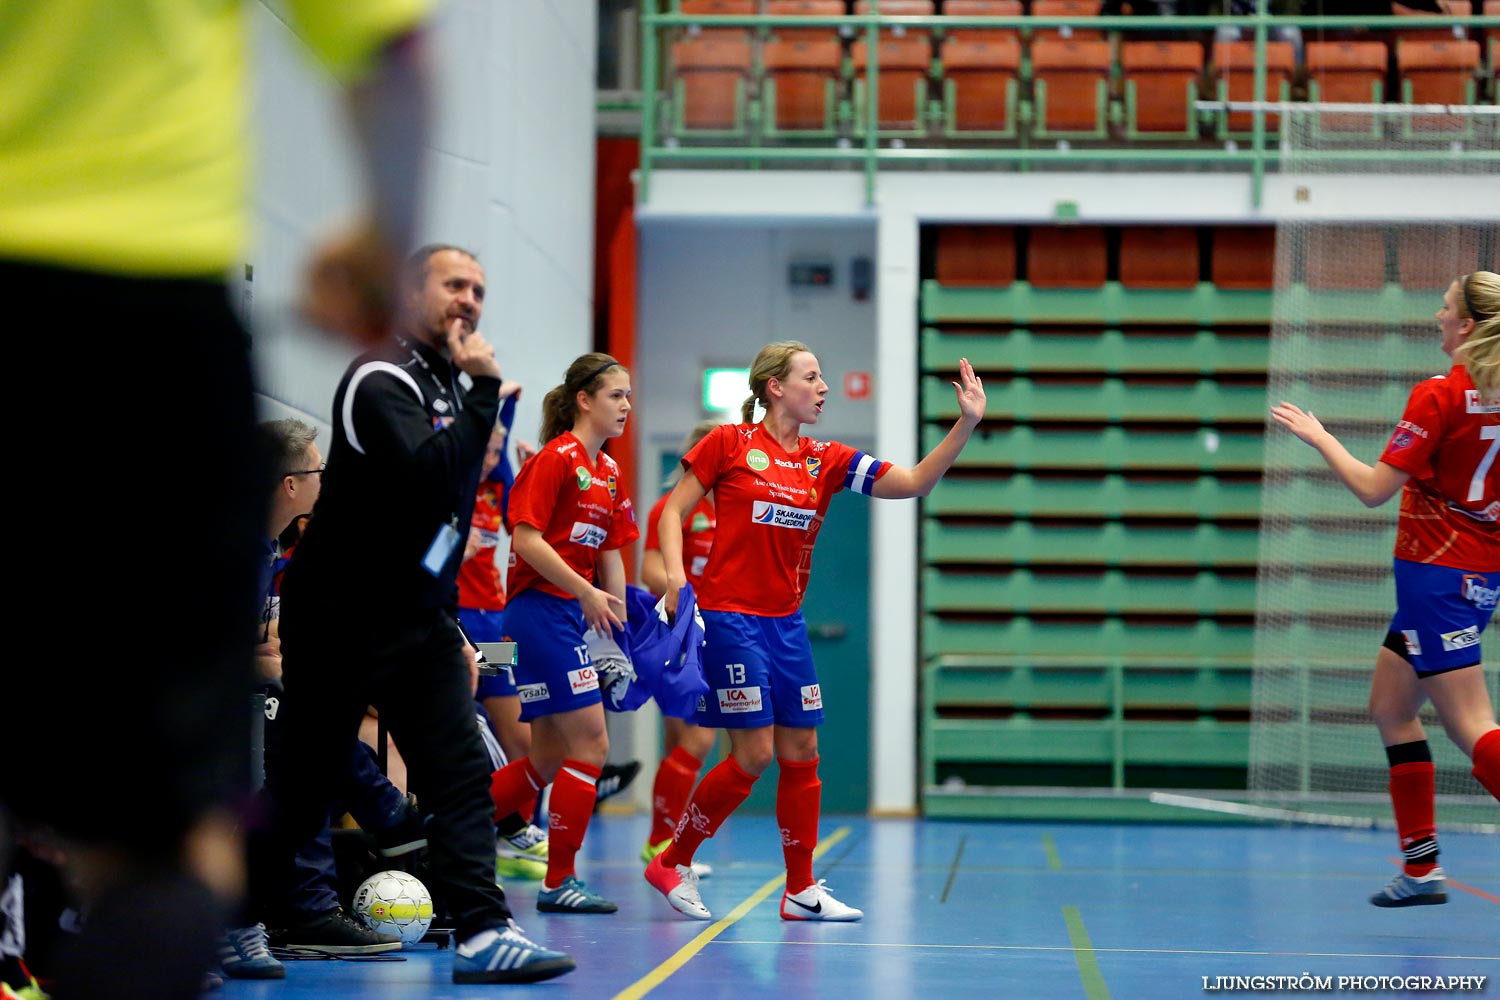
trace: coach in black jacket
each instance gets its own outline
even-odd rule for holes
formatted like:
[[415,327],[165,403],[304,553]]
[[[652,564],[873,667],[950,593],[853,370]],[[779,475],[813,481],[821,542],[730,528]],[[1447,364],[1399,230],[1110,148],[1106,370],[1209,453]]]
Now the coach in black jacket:
[[[463,555],[483,454],[498,413],[500,373],[493,349],[477,332],[484,296],[484,271],[471,253],[456,247],[437,245],[421,248],[407,265],[402,330],[389,345],[359,357],[350,365],[334,396],[332,440],[320,500],[283,579],[281,630],[285,691],[282,760],[268,762],[268,782],[278,814],[276,848],[316,833],[328,812],[333,770],[344,763],[367,705],[375,705],[407,764],[412,783],[431,819],[428,828],[431,872],[454,920],[456,943],[505,925],[511,914],[494,880],[495,844],[488,761],[477,728],[470,659],[456,624],[456,575]],[[288,871],[277,856],[262,891],[274,894],[261,910],[274,909]]]

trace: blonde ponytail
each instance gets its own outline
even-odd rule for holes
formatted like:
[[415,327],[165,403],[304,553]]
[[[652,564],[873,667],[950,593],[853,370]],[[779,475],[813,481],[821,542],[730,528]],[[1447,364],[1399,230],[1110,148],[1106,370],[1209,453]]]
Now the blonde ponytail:
[[1464,365],[1482,400],[1488,403],[1500,401],[1500,275],[1487,271],[1477,271],[1459,278],[1460,293],[1459,304],[1467,316],[1474,320],[1475,326],[1463,344],[1456,349],[1453,356]]

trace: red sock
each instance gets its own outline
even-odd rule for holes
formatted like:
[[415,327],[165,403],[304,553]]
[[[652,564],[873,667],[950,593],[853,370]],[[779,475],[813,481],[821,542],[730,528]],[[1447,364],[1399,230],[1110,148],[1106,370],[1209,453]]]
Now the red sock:
[[704,840],[712,836],[733,811],[749,796],[757,777],[743,769],[731,755],[708,772],[693,793],[678,822],[673,842],[660,856],[664,866],[690,865],[695,852]]
[[596,782],[602,772],[600,767],[572,759],[564,759],[553,784],[549,806],[549,846],[548,869],[545,884],[547,888],[556,888],[569,876],[575,874],[575,857],[582,844],[596,801]]
[[1406,874],[1413,876],[1427,875],[1436,865],[1437,851],[1435,821],[1435,765],[1429,761],[1396,764],[1390,768],[1389,790],[1401,845],[1406,861],[1404,868]]
[[528,798],[534,801],[544,783],[527,756],[508,764],[503,768],[493,773],[491,781],[491,797],[496,809],[495,816],[497,820],[516,812],[529,820],[531,813],[522,811],[522,807]]
[[786,867],[786,891],[795,894],[813,884],[813,852],[817,844],[821,794],[821,782],[817,774],[818,758],[805,762],[794,762],[778,758],[780,773],[777,792],[776,815],[780,830]]
[[670,838],[690,796],[703,762],[678,745],[660,763],[654,782],[652,824],[647,842],[653,845]]
[[1475,777],[1496,799],[1500,801],[1500,729],[1494,729],[1481,736],[1474,745],[1472,757],[1473,768],[1472,772]]

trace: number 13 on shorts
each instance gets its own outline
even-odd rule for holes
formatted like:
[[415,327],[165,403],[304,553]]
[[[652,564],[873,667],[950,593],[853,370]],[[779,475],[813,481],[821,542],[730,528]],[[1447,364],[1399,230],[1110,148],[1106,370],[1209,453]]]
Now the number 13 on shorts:
[[725,664],[725,669],[728,671],[730,684],[737,686],[743,685],[746,680],[746,666],[742,663]]

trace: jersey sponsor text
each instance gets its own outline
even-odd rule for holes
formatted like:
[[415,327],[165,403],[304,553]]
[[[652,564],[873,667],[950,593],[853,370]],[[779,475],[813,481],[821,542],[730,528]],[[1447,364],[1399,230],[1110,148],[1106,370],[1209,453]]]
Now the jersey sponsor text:
[[719,711],[725,713],[755,713],[761,711],[763,702],[760,686],[716,689]]
[[586,666],[576,670],[568,671],[568,677],[572,693],[579,694],[599,689],[599,682],[598,675],[593,666]]
[[606,528],[587,522],[575,522],[570,532],[569,540],[577,544],[596,549],[602,545],[607,536]]
[[757,500],[752,503],[752,519],[755,523],[806,531],[816,516],[816,510],[794,507]]

